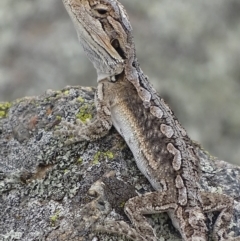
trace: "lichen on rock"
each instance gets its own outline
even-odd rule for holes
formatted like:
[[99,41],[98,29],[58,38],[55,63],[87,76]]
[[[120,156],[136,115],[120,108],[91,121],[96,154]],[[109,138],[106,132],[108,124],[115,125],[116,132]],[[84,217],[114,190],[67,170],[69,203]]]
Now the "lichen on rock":
[[[54,130],[59,127],[60,120],[66,120],[74,123],[81,108],[87,105],[87,110],[92,118],[96,114],[94,106],[94,88],[68,87],[61,91],[54,91],[48,90],[43,96],[24,98],[4,107],[7,112],[0,121],[0,240],[19,240],[23,241],[40,240],[91,240],[90,237],[101,236],[101,240],[119,240],[119,238],[106,234],[97,234],[92,232],[91,227],[97,222],[101,222],[106,218],[127,220],[123,210],[124,204],[128,199],[139,194],[153,191],[152,187],[136,166],[133,156],[120,135],[112,128],[107,136],[97,141],[76,143],[69,145],[64,145],[64,137],[54,135]],[[231,229],[235,235],[239,235],[240,223],[240,206],[238,202],[240,190],[240,172],[239,168],[221,161],[215,160],[203,150],[199,149],[199,156],[201,160],[202,174],[201,184],[203,189],[215,191],[220,186],[223,193],[229,194],[236,199],[233,221]],[[180,240],[178,233],[173,227],[167,215],[161,214],[148,217],[150,223],[156,228],[158,235],[168,240]],[[92,194],[89,190],[99,181],[104,184],[104,202],[98,202],[98,196]],[[86,213],[85,208],[94,203],[100,208],[93,210],[94,214]],[[209,227],[211,227],[215,216],[209,216]],[[86,220],[92,221],[86,224]]]

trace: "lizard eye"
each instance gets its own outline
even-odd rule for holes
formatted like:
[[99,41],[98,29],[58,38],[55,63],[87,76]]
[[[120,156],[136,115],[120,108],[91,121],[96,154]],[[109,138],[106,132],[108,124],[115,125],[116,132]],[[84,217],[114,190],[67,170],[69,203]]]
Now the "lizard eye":
[[97,12],[101,15],[103,15],[107,13],[107,10],[103,9],[97,9]]
[[105,15],[108,11],[108,7],[102,4],[95,6],[94,9],[99,15]]

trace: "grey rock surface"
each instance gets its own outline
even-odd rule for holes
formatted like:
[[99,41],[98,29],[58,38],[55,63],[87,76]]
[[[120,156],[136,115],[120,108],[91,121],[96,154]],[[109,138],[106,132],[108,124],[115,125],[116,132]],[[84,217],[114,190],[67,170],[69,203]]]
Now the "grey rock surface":
[[[123,140],[113,128],[108,135],[98,141],[77,143],[68,146],[64,145],[64,138],[52,134],[62,119],[75,123],[77,117],[84,121],[93,118],[95,114],[95,108],[93,102],[94,88],[69,87],[57,92],[49,90],[42,96],[24,98],[0,106],[0,169],[0,241],[16,240],[27,241],[44,240],[48,241],[57,240],[62,241],[73,240],[84,241],[97,240],[93,237],[100,237],[100,240],[125,240],[120,237],[115,237],[105,234],[98,234],[91,232],[91,227],[107,218],[128,221],[123,211],[124,204],[129,198],[146,192],[153,191],[151,186],[137,168],[133,156]],[[240,168],[212,157],[199,147],[199,155],[201,162],[202,173],[201,184],[204,190],[224,193],[232,196],[235,200],[234,214],[231,225],[232,234],[240,236]],[[156,228],[158,235],[166,240],[181,240],[166,214],[148,216],[150,223]],[[100,199],[94,192],[89,192],[89,188],[95,189],[99,180],[104,183],[104,200]],[[208,214],[208,225],[211,229],[217,214]],[[92,207],[91,212],[86,212],[86,207]]]
[[[240,94],[240,49],[239,45],[240,33],[240,0],[187,0],[183,1],[155,0],[148,1],[130,0],[122,0],[129,14],[133,27],[138,56],[143,70],[160,93],[175,111],[176,115],[192,137],[215,155],[235,163],[239,160],[240,152]],[[46,89],[60,89],[67,85],[77,85],[96,86],[96,74],[91,64],[87,59],[78,43],[76,34],[71,21],[60,0],[0,0],[0,101],[8,101],[24,96],[43,94]]]

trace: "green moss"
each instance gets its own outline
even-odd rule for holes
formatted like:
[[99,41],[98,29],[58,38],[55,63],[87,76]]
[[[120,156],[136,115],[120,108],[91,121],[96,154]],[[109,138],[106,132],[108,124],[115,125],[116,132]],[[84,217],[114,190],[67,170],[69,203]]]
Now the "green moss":
[[106,157],[110,158],[108,159],[113,159],[114,155],[111,151],[108,151],[104,153]]
[[78,97],[77,100],[82,103],[86,102],[85,101],[82,97]]
[[103,158],[113,159],[114,155],[113,153],[109,151],[103,152],[98,151],[94,156],[93,160],[93,164],[95,165],[98,164],[100,159]]
[[97,152],[94,156],[93,161],[94,166],[95,165],[99,163],[100,155],[101,157],[101,152]]
[[61,120],[63,118],[60,116],[56,116],[57,121],[58,120]]
[[84,123],[88,122],[87,121],[92,119],[92,114],[90,112],[89,106],[87,105],[83,105],[79,110],[79,112],[76,116],[77,119],[79,119]]
[[0,118],[4,118],[5,116],[5,111],[0,111]]
[[0,102],[0,119],[3,118],[7,117],[8,112],[9,108],[13,105],[9,102]]
[[76,161],[80,164],[82,164],[83,160],[84,159],[80,158]]
[[50,221],[52,226],[55,226],[55,224],[57,220],[59,217],[60,211],[59,210],[57,211],[56,212],[54,215],[50,216]]
[[64,95],[68,95],[69,94],[69,90],[65,90],[63,93]]
[[120,205],[121,208],[124,208],[125,204],[125,202],[121,202]]

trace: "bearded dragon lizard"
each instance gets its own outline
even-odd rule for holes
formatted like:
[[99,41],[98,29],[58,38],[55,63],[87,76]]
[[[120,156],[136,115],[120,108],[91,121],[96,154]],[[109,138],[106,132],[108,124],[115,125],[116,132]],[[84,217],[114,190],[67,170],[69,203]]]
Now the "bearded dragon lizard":
[[98,86],[95,97],[95,101],[97,112],[95,120],[85,125],[81,123],[74,124],[66,123],[68,130],[63,130],[59,132],[68,136],[73,136],[69,143],[96,139],[105,135],[113,125],[122,136],[133,153],[137,166],[146,177],[156,191],[132,198],[126,202],[124,209],[134,228],[134,229],[124,222],[108,221],[102,226],[97,226],[95,229],[126,236],[135,241],[156,241],[157,237],[153,229],[144,216],[144,214],[151,214],[163,212],[167,212],[171,219],[173,224],[179,231],[184,241],[207,241],[209,237],[204,213],[215,211],[219,211],[220,213],[215,223],[212,236],[213,240],[240,240],[240,237],[228,238],[226,230],[231,220],[233,208],[233,199],[223,194],[202,192],[199,185],[200,173],[199,160],[192,142],[170,108],[156,92],[140,68],[136,57],[131,25],[127,14],[123,6],[116,0],[63,0],[64,5],[74,24],[81,44],[90,60],[96,69]]

